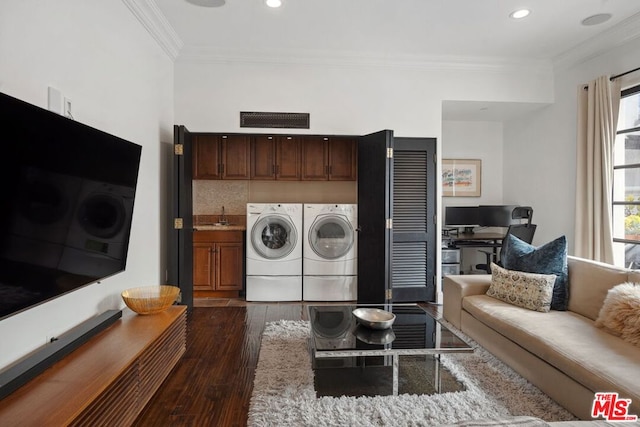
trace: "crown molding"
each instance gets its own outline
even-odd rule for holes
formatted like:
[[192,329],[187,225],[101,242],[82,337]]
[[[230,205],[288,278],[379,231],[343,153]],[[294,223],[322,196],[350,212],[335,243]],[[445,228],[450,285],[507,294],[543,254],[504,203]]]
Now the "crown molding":
[[568,50],[556,56],[552,60],[555,69],[567,69],[580,64],[604,54],[608,52],[612,49],[623,45],[640,37],[640,12],[622,21],[618,24],[590,38]]
[[154,0],[122,0],[123,2],[158,44],[162,48],[172,61],[175,61],[179,53],[183,46],[183,42],[158,7]]
[[400,54],[384,55],[374,53],[360,52],[289,49],[278,49],[246,50],[219,48],[201,45],[202,46],[185,46],[180,52],[176,62],[183,63],[243,63],[285,65],[302,65],[313,66],[317,65],[347,67],[381,67],[423,70],[449,70],[489,72],[502,73],[515,71],[547,75],[552,72],[552,65],[550,61],[491,57],[479,57],[440,55],[404,55]]

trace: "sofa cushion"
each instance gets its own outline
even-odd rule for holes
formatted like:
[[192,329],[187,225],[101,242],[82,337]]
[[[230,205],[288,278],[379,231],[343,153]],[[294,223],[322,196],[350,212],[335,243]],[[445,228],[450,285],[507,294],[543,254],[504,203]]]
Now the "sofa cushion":
[[567,244],[565,235],[564,235],[540,247],[536,247],[525,242],[510,234],[505,237],[501,254],[501,261],[504,268],[531,273],[548,274],[555,274],[557,277],[555,282],[551,304],[551,309],[556,310],[567,310],[569,297],[568,290]]
[[553,289],[556,278],[554,274],[548,275],[531,273],[509,270],[500,267],[493,262],[491,266],[492,278],[490,286],[486,293],[487,295],[517,306],[537,311],[546,312],[550,310]]
[[544,313],[523,309],[484,295],[475,295],[464,298],[462,308],[476,319],[568,375],[589,389],[594,391],[618,391],[622,397],[631,399],[635,402],[640,401],[640,370],[637,362],[640,358],[640,348],[622,340],[596,327],[593,320],[569,311],[552,311]]
[[628,281],[630,271],[607,264],[569,256],[568,258],[569,274],[569,291],[570,297],[568,309],[572,311],[587,317],[595,321],[598,316],[603,303],[609,289],[618,284]]
[[608,292],[598,317],[596,320],[595,325],[635,345],[640,346],[640,285],[627,282],[613,287]]

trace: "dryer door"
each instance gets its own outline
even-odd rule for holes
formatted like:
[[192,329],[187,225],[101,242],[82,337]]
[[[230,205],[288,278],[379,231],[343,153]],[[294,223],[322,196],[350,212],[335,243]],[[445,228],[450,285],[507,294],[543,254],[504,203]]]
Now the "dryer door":
[[310,246],[317,255],[324,259],[333,260],[343,257],[352,249],[354,242],[354,231],[349,221],[343,215],[319,215],[310,228],[308,238]]
[[253,226],[251,232],[251,241],[253,248],[258,254],[266,259],[273,260],[281,259],[289,255],[295,247],[298,238],[296,229],[290,218],[286,216],[272,214],[261,217]]

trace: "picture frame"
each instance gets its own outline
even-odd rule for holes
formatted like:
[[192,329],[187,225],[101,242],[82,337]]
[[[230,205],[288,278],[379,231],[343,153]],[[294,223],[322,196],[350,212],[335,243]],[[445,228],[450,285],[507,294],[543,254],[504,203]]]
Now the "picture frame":
[[481,197],[481,160],[477,159],[442,159],[442,195],[445,197]]

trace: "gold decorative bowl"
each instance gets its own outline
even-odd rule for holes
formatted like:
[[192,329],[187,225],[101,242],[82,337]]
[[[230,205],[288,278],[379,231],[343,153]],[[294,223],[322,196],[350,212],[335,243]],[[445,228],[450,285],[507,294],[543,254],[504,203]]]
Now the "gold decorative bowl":
[[180,290],[178,287],[166,285],[160,286],[151,286],[134,288],[123,291],[121,295],[126,305],[135,312],[143,315],[157,313],[165,310],[175,302]]

